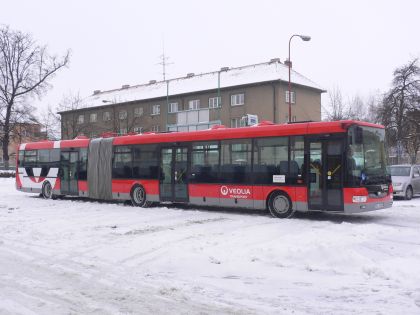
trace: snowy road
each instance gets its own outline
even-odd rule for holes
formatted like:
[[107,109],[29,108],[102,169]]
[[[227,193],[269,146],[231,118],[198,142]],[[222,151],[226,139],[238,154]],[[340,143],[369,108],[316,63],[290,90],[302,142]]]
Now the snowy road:
[[289,220],[274,219],[265,214],[158,207],[143,209],[112,203],[102,203],[80,200],[44,200],[36,196],[15,191],[13,179],[0,179],[0,314],[279,314],[420,314],[420,197],[409,201],[396,201],[392,209],[351,216],[321,214],[301,215]]

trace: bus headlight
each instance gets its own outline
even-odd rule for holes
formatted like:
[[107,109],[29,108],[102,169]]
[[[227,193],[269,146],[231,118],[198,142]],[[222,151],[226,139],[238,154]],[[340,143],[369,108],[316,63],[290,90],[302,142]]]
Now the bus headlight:
[[367,196],[353,196],[352,199],[353,203],[365,203],[367,200]]

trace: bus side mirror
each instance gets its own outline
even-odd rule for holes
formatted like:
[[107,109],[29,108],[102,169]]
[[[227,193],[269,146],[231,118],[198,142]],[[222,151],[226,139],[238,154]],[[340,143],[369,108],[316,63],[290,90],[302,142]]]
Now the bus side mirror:
[[363,142],[363,129],[361,127],[357,126],[356,125],[355,132],[355,143],[358,144],[362,144]]

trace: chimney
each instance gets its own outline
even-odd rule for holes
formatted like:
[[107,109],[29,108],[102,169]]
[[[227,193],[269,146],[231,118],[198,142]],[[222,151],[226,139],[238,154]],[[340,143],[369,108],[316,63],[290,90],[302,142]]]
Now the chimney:
[[124,84],[126,85],[122,85],[122,89],[126,89],[130,87],[130,85],[128,84]]
[[192,73],[188,73],[187,75],[187,79],[188,78],[192,77],[196,74]]
[[222,71],[228,71],[229,69],[229,67],[223,67],[219,70]]
[[290,68],[292,68],[292,62],[288,61],[290,60],[285,60],[284,64],[287,66],[289,66],[290,63]]
[[149,84],[155,84],[156,82],[156,80],[151,80],[150,79]]
[[280,58],[272,58],[270,61],[270,63],[280,63]]
[[97,95],[97,94],[101,93],[101,90],[94,90],[93,93],[93,95]]

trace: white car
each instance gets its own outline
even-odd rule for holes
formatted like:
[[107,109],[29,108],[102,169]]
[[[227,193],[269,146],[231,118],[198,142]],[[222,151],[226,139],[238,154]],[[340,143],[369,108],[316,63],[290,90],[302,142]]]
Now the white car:
[[389,167],[392,179],[392,183],[394,191],[394,197],[402,197],[407,200],[411,200],[414,194],[420,194],[420,165],[393,165]]

